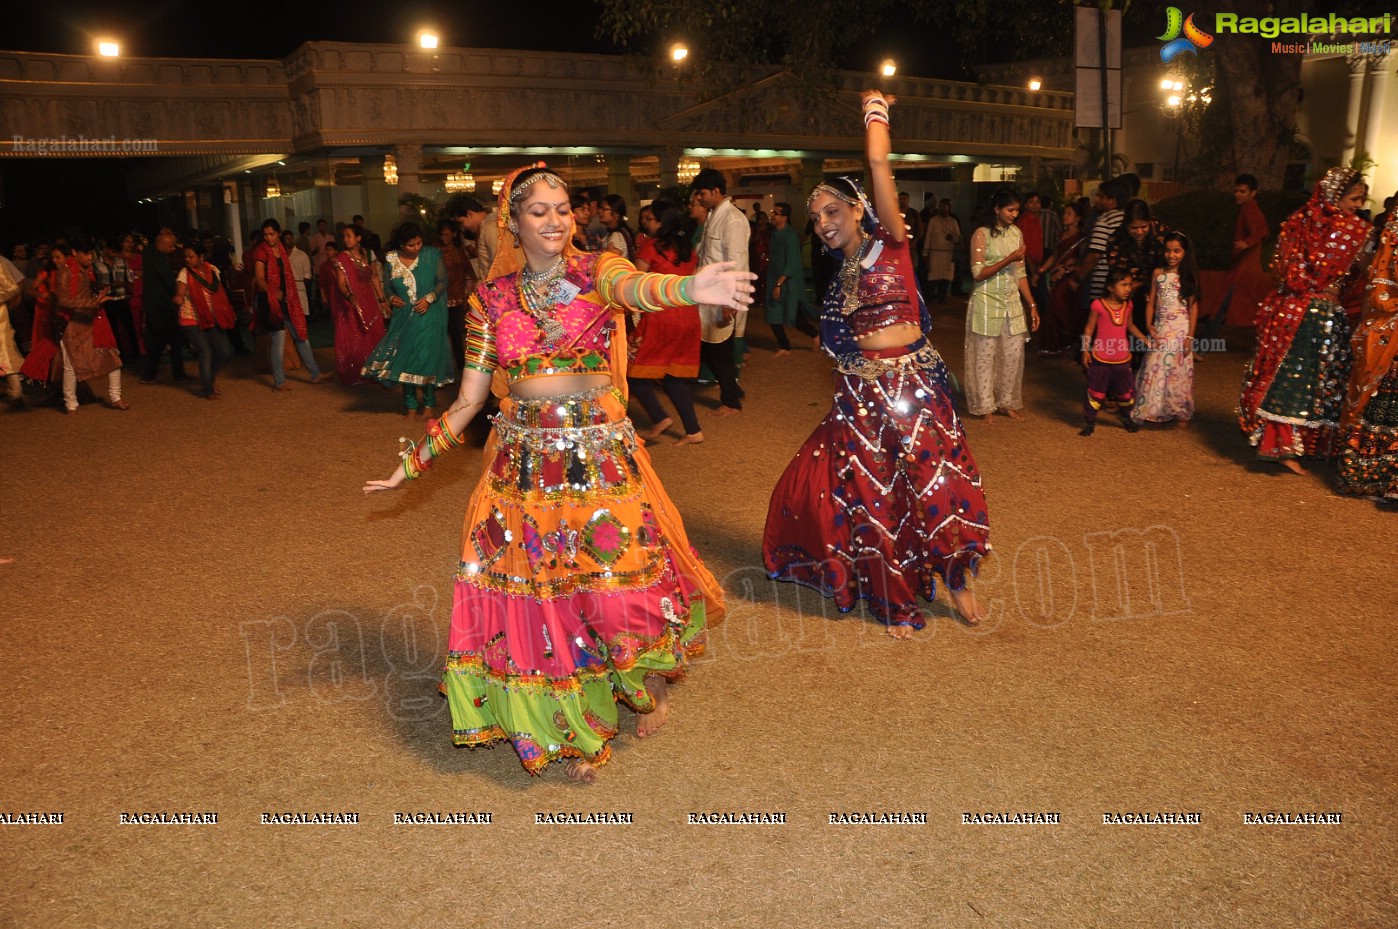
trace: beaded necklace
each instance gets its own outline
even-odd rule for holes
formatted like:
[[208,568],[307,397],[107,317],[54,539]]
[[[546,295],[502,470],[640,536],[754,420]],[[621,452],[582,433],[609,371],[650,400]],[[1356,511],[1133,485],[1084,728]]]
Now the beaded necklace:
[[1104,297],[1102,303],[1114,325],[1119,326],[1123,325],[1126,318],[1128,302],[1124,301],[1114,308]]
[[517,281],[517,287],[523,307],[540,328],[545,345],[551,347],[555,346],[566,336],[566,330],[562,322],[549,313],[562,299],[560,287],[564,279],[565,259],[561,254],[552,265],[543,271],[536,272],[526,267],[520,270]]
[[861,242],[854,252],[844,259],[838,273],[839,287],[841,298],[841,312],[845,315],[850,315],[859,309],[858,288],[862,262],[867,256],[874,241],[873,237],[861,232]]

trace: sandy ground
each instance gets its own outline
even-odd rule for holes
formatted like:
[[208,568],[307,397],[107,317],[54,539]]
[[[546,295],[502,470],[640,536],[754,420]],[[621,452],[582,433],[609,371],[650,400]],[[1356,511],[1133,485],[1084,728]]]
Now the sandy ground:
[[[974,632],[953,621],[944,600],[912,643],[893,643],[863,617],[828,618],[812,593],[764,580],[759,546],[768,497],[779,472],[829,405],[828,363],[806,349],[777,359],[763,330],[743,376],[750,399],[743,416],[714,418],[715,392],[702,394],[705,445],[655,444],[652,457],[698,548],[729,591],[732,613],[689,678],[673,690],[673,721],[645,743],[626,730],[596,786],[574,787],[556,766],[531,780],[508,748],[456,750],[435,681],[442,657],[462,510],[480,468],[479,438],[403,493],[364,499],[362,480],[388,474],[404,427],[392,392],[327,385],[274,394],[246,359],[235,360],[216,404],[169,385],[139,386],[128,368],[129,413],[88,405],[71,418],[47,408],[0,414],[0,553],[19,559],[0,570],[4,814],[62,812],[62,825],[0,825],[3,927],[477,926],[1122,927],[1330,927],[1388,929],[1398,925],[1394,663],[1398,513],[1330,493],[1328,470],[1298,478],[1255,463],[1232,423],[1242,352],[1208,358],[1198,369],[1196,426],[1128,434],[1108,415],[1092,439],[1077,437],[1082,376],[1069,362],[1028,359],[1026,420],[969,426],[990,499],[994,550],[977,587],[992,616]],[[122,813],[217,812],[217,825],[121,825]],[[489,812],[489,825],[394,825],[394,813]],[[785,813],[783,825],[688,825],[691,812]],[[538,812],[632,813],[630,825],[536,825]],[[262,825],[265,812],[358,813],[352,825]],[[1104,813],[1199,813],[1195,825],[1104,825]],[[831,825],[832,812],[925,813],[916,825]],[[961,372],[961,317],[942,312],[934,336],[955,372]],[[1342,813],[1340,825],[1252,825],[1246,814]],[[1057,825],[966,824],[967,817],[994,812],[1057,814]]]

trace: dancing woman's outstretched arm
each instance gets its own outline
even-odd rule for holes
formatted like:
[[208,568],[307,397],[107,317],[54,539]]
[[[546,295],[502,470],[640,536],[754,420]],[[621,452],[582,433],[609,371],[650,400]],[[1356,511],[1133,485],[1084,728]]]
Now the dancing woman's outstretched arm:
[[447,450],[462,444],[464,430],[485,405],[490,395],[493,373],[497,363],[494,327],[478,296],[472,295],[467,316],[463,379],[457,399],[441,418],[429,421],[427,435],[409,448],[401,463],[387,480],[365,482],[364,489],[365,494],[398,488],[404,480],[412,480],[431,466],[433,459]]
[[889,158],[891,151],[891,140],[888,119],[889,109],[896,99],[877,90],[863,91],[862,99],[866,133],[866,153],[869,162],[873,204],[881,223],[894,240],[901,243],[906,240],[907,231],[898,203],[897,193]]

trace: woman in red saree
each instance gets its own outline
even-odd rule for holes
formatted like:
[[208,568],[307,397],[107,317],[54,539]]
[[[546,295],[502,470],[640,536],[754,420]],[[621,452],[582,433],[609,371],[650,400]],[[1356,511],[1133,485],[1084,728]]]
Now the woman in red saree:
[[1304,473],[1297,459],[1306,456],[1331,457],[1350,367],[1350,329],[1339,297],[1361,265],[1361,259],[1371,240],[1371,225],[1355,213],[1367,198],[1367,185],[1357,172],[1347,168],[1331,168],[1317,185],[1310,201],[1285,221],[1281,229],[1273,269],[1282,284],[1259,305],[1257,321],[1257,351],[1244,380],[1240,400],[1240,426],[1262,460],[1278,462],[1295,473]]
[[346,225],[342,231],[343,247],[336,256],[336,285],[332,293],[332,313],[334,322],[336,367],[340,380],[347,385],[364,383],[369,380],[361,375],[361,370],[370,354],[384,336],[387,301],[382,293],[377,261],[363,245],[363,229],[354,225]]

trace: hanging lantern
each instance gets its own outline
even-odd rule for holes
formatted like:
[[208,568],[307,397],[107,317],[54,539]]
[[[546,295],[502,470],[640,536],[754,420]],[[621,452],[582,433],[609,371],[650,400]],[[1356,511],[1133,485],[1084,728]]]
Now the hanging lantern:
[[498,197],[504,185],[504,178],[498,178],[492,182],[492,193]]
[[266,182],[265,199],[272,199],[281,197],[282,195],[278,182],[274,175]]
[[468,172],[463,172],[461,176],[462,189],[469,193],[476,191],[476,182],[473,175]]
[[385,156],[384,165],[384,183],[391,185],[398,185],[398,170],[395,156],[391,154]]

